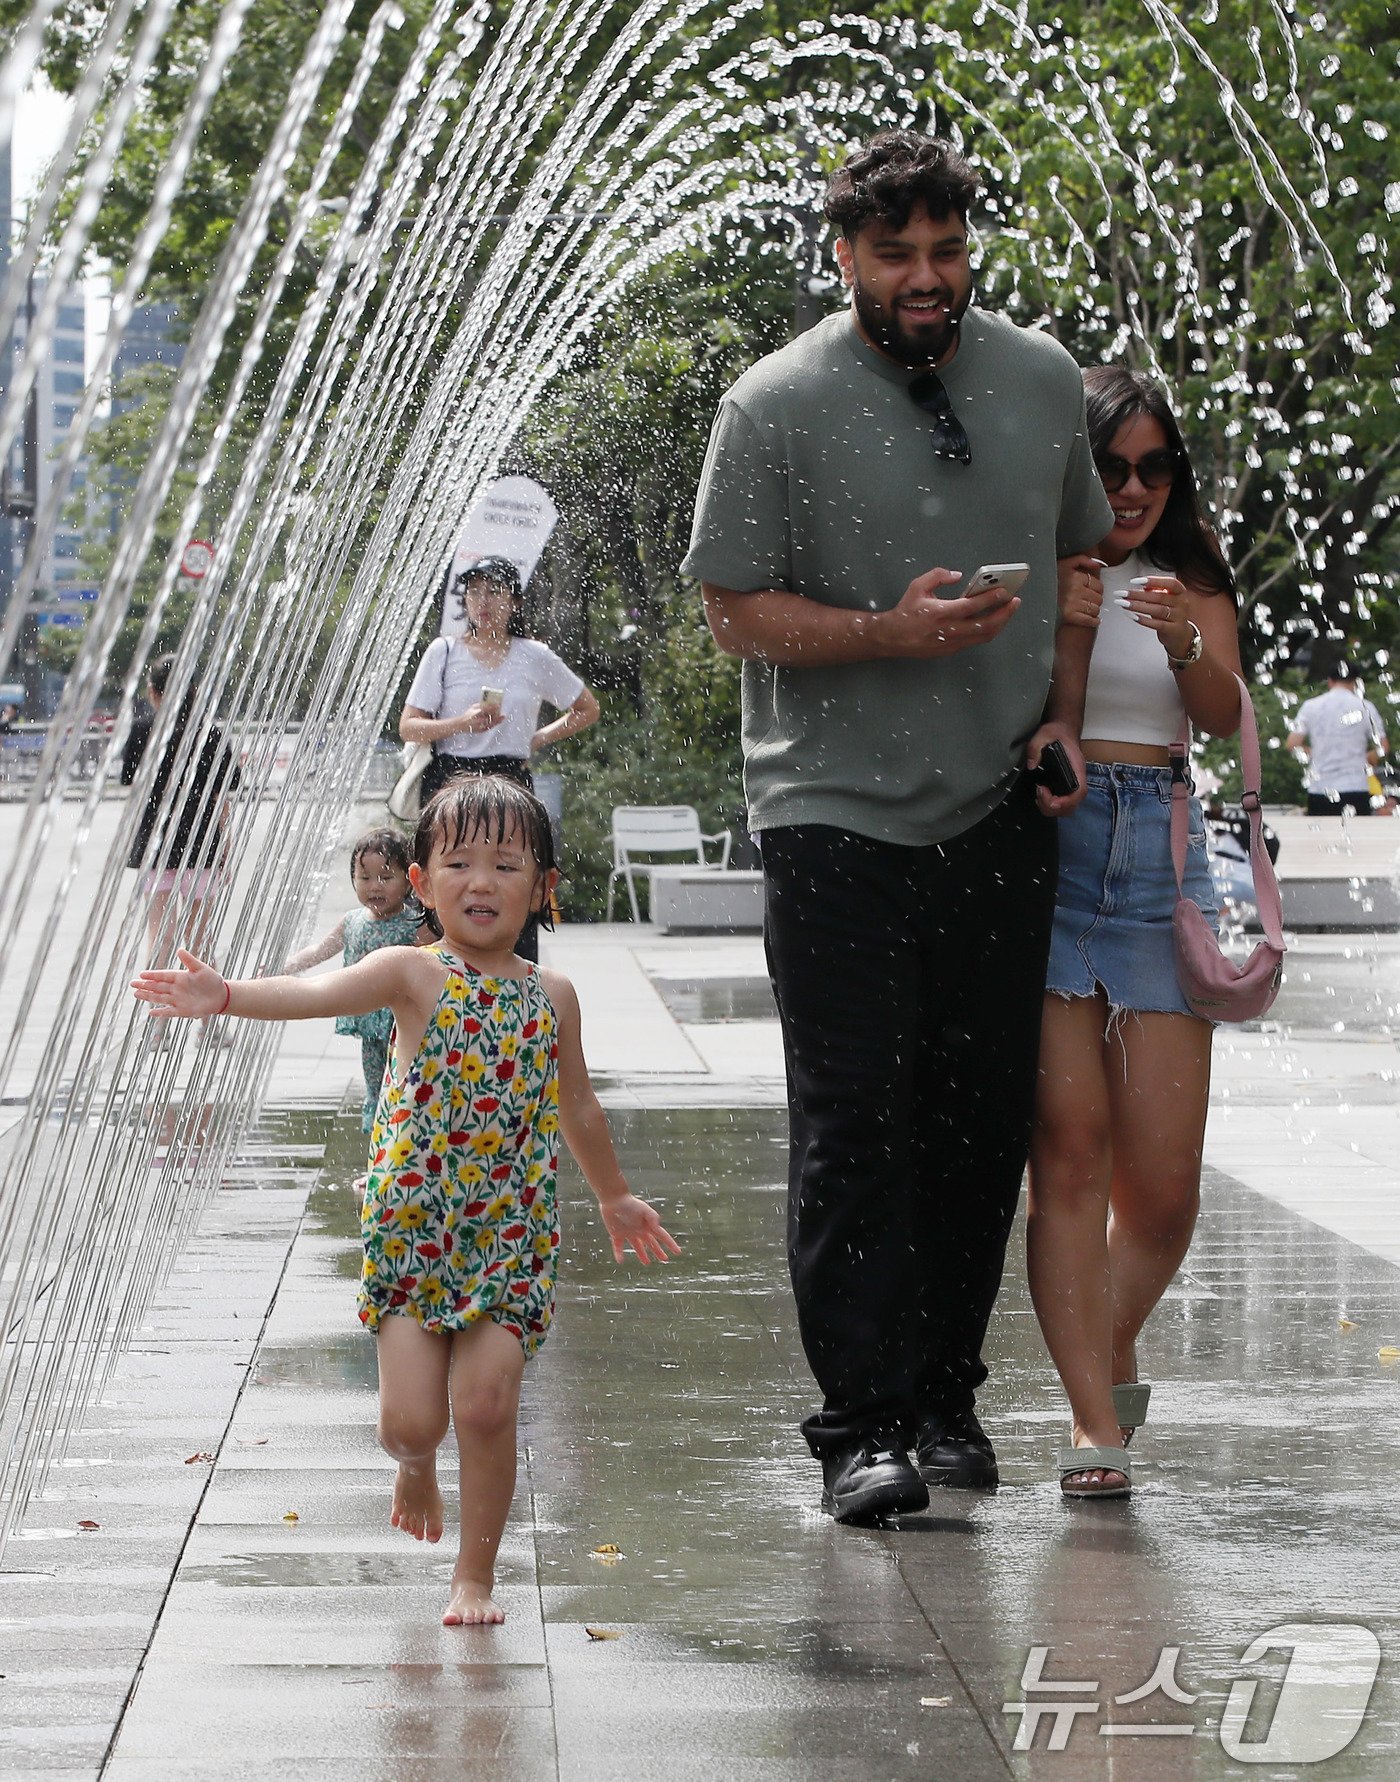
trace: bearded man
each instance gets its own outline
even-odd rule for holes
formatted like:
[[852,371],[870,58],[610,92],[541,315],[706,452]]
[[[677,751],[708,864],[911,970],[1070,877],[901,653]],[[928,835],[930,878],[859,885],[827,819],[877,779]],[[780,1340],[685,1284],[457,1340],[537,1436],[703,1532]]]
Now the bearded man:
[[[878,134],[832,177],[826,207],[851,305],[747,371],[724,399],[712,431],[685,568],[702,583],[707,618],[720,649],[742,658],[746,797],[765,872],[765,940],[787,1058],[791,1130],[789,1257],[802,1341],[824,1403],[802,1426],[823,1471],[823,1506],[840,1521],[861,1522],[927,1506],[929,1485],[995,1485],[996,1455],[974,1412],[985,1338],[1026,1159],[1055,877],[1055,823],[1083,793],[1054,797],[1029,777],[1054,742],[1083,786],[1078,736],[1091,633],[1057,632],[1057,558],[1092,548],[1113,518],[1088,453],[1080,371],[1055,341],[973,305],[967,216],[978,189],[972,168],[948,142],[902,131]],[[1019,587],[968,588],[979,566],[1028,565]]]

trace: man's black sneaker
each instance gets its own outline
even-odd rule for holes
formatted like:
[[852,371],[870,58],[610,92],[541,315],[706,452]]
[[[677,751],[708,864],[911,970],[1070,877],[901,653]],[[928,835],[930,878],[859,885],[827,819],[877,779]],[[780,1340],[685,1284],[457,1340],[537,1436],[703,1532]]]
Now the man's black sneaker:
[[975,1414],[969,1411],[953,1417],[932,1414],[924,1420],[917,1437],[916,1454],[919,1474],[928,1485],[981,1490],[999,1485],[998,1465],[992,1445]]
[[823,1457],[824,1487],[821,1506],[839,1522],[847,1523],[867,1522],[904,1512],[918,1511],[929,1507],[929,1491],[904,1452],[867,1443],[851,1451]]

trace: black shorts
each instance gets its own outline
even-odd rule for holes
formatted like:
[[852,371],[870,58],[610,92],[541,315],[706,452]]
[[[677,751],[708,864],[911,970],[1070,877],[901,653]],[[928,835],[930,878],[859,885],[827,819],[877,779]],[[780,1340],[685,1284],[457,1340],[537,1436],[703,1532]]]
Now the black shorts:
[[1328,794],[1309,792],[1307,810],[1309,816],[1339,816],[1343,807],[1363,817],[1372,814],[1371,794],[1367,791],[1347,791]]
[[422,797],[424,804],[453,779],[466,775],[499,775],[517,782],[529,791],[534,791],[534,782],[528,762],[521,758],[502,756],[461,757],[435,753],[423,776]]

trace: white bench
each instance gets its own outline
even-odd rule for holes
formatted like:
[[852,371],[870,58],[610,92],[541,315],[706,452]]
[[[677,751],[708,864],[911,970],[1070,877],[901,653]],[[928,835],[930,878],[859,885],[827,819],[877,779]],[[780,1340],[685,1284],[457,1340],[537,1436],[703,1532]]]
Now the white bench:
[[714,870],[679,867],[652,867],[650,909],[652,924],[661,932],[692,930],[729,932],[761,930],[763,921],[763,875],[759,869]]
[[1311,817],[1295,811],[1266,808],[1265,820],[1279,836],[1280,852],[1277,868],[1286,927],[1337,929],[1393,930],[1400,926],[1400,819],[1387,816],[1343,817]]

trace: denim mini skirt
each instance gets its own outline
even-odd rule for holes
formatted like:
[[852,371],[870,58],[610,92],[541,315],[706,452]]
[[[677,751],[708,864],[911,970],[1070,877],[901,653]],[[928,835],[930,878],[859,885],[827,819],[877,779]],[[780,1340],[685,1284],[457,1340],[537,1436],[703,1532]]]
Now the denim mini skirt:
[[[1047,986],[1051,994],[1090,997],[1101,986],[1113,1011],[1191,1013],[1177,981],[1172,917],[1178,894],[1171,854],[1171,769],[1088,762],[1086,797],[1059,826],[1060,863]],[[1185,890],[1218,932],[1218,908],[1207,856],[1204,821],[1198,800],[1191,798]]]

